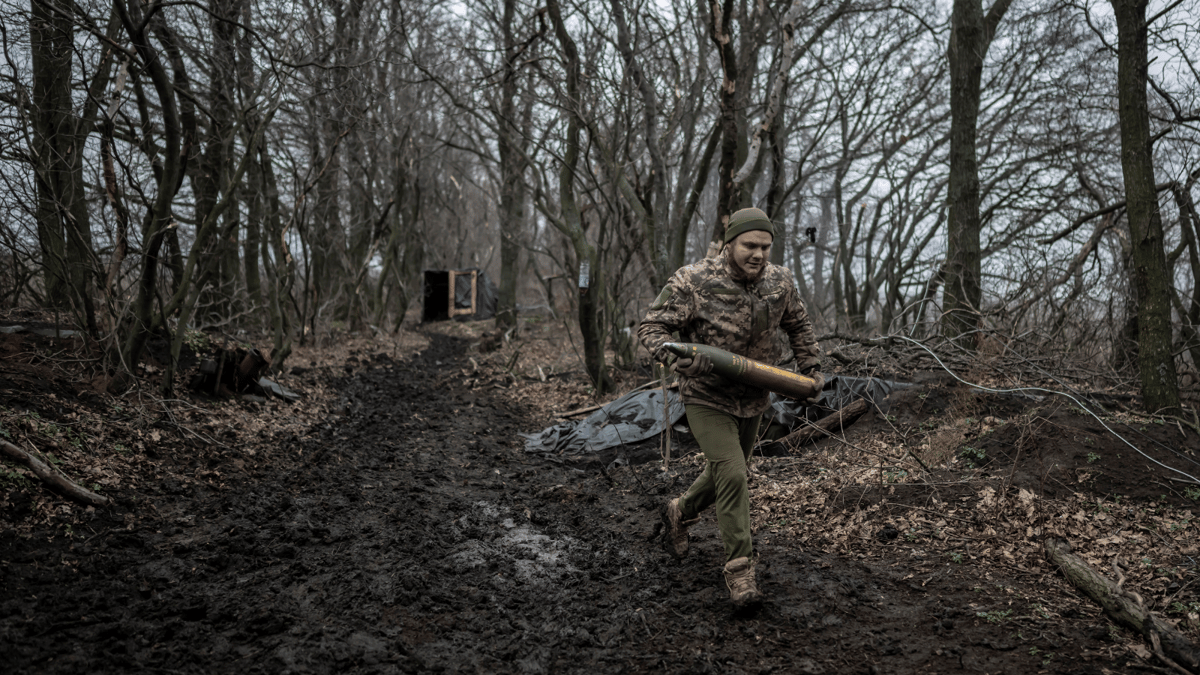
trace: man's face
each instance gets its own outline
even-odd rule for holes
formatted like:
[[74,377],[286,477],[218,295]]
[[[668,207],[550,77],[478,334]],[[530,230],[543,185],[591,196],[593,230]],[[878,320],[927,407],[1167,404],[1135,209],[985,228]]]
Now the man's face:
[[743,274],[752,279],[756,278],[762,273],[769,258],[773,239],[771,234],[763,230],[750,230],[736,237],[731,243],[731,258],[733,263]]

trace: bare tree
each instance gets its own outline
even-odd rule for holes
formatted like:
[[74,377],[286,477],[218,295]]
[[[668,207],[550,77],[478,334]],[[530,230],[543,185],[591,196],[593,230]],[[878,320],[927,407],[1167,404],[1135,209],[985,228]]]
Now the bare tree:
[[[518,303],[561,305],[566,278],[587,374],[604,390],[612,348],[619,368],[634,361],[624,332],[668,274],[721,238],[724,216],[743,205],[763,206],[779,226],[774,262],[792,266],[818,323],[864,333],[902,322],[954,336],[974,331],[1036,331],[1072,349],[1123,355],[1122,336],[1146,327],[1147,309],[1161,312],[1166,345],[1176,332],[1198,360],[1200,248],[1194,214],[1198,138],[1193,29],[1169,10],[1145,24],[1148,50],[1180,76],[1146,80],[1154,92],[1137,106],[1147,112],[1149,166],[1132,175],[1112,148],[1119,132],[1116,73],[1128,50],[1103,45],[1108,24],[1089,33],[1076,8],[1051,0],[1036,0],[1014,18],[1003,0],[986,8],[963,0],[951,8],[900,4],[730,0],[664,5],[642,0],[609,0],[598,13],[573,2],[388,3],[375,0],[305,1],[293,11],[270,11],[258,0],[215,0],[207,5],[121,0],[111,7],[49,0],[24,8],[5,5],[1,161],[22,169],[4,174],[1,301],[32,293],[72,308],[128,374],[152,337],[169,337],[177,355],[190,331],[271,328],[276,364],[288,357],[293,340],[323,339],[338,331],[397,328],[418,292],[421,268],[476,266],[498,273],[502,294],[498,326],[516,326]],[[1141,290],[1142,252],[1161,251],[1160,285]],[[1173,303],[1158,311],[1141,300],[1145,292]],[[929,319],[940,296],[946,316]]]
[[950,170],[947,199],[949,214],[947,223],[948,245],[943,287],[943,330],[948,336],[956,337],[970,332],[976,327],[982,299],[980,234],[981,230],[979,170],[977,155],[977,127],[981,96],[981,82],[984,60],[1000,23],[1013,0],[996,0],[985,14],[979,0],[954,0],[949,48],[951,128],[950,133]]
[[1111,0],[1115,15],[1118,35],[1118,91],[1121,131],[1122,164],[1132,246],[1132,273],[1137,296],[1138,360],[1143,403],[1148,410],[1176,412],[1180,402],[1172,346],[1170,273],[1166,263],[1163,228],[1155,184],[1147,95],[1148,76],[1146,0]]
[[[116,51],[112,44],[106,45],[88,88],[88,97],[78,114],[72,100],[71,80],[73,67],[75,21],[73,4],[58,0],[32,2],[30,16],[30,46],[33,75],[32,93],[29,100],[34,133],[31,154],[34,163],[37,191],[36,221],[41,249],[47,302],[52,305],[75,307],[92,337],[99,337],[93,301],[97,270],[92,250],[91,221],[87,205],[83,166],[85,142],[93,128],[99,100],[108,83]],[[112,41],[119,26],[114,13],[105,30],[105,38]]]
[[604,306],[605,281],[596,248],[588,239],[582,215],[575,194],[576,171],[583,150],[581,134],[585,125],[580,108],[583,96],[581,83],[579,50],[564,21],[558,0],[548,0],[547,9],[561,50],[565,75],[565,87],[560,93],[562,108],[568,124],[563,141],[563,154],[558,173],[558,193],[559,211],[556,215],[547,210],[543,211],[557,229],[570,240],[578,267],[577,286],[579,290],[578,309],[578,322],[583,341],[585,365],[598,394],[605,393],[612,385],[606,368],[600,312]]

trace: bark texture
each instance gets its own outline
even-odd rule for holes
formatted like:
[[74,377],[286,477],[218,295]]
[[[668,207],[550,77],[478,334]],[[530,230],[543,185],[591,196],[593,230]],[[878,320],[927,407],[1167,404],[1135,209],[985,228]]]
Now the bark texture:
[[1111,620],[1146,637],[1156,655],[1177,672],[1190,673],[1200,673],[1200,651],[1172,626],[1149,611],[1138,596],[1122,589],[1121,585],[1095,572],[1084,560],[1073,554],[1070,543],[1060,538],[1052,537],[1046,541],[1045,548],[1047,559],[1058,567],[1068,581],[1099,605]]
[[1146,0],[1111,0],[1118,30],[1118,105],[1121,133],[1121,161],[1124,178],[1131,242],[1131,265],[1137,302],[1138,362],[1144,406],[1148,411],[1173,413],[1178,410],[1180,404],[1175,363],[1172,356],[1171,299],[1172,290],[1164,247],[1163,228],[1155,186],[1150,124],[1147,104],[1148,62],[1147,49]]
[[985,16],[979,0],[954,0],[951,22],[952,26],[949,48],[951,129],[950,134],[950,172],[948,188],[948,245],[945,282],[943,289],[943,329],[948,336],[959,337],[975,328],[982,299],[981,270],[981,240],[982,221],[980,213],[981,196],[977,150],[977,128],[981,97],[981,81],[984,60],[998,25],[1012,0],[997,0]]

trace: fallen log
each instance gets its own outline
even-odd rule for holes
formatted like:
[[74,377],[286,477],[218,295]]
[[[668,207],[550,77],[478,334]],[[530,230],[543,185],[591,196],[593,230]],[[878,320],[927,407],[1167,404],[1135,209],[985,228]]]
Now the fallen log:
[[1116,571],[1122,578],[1115,582],[1095,572],[1083,559],[1073,554],[1070,542],[1058,537],[1050,537],[1045,542],[1045,553],[1048,560],[1057,566],[1063,574],[1073,585],[1098,604],[1114,622],[1143,636],[1150,644],[1152,652],[1165,664],[1173,670],[1184,675],[1200,675],[1200,650],[1172,626],[1147,609],[1139,596],[1121,588],[1124,579],[1118,566]]
[[102,506],[109,503],[109,499],[78,485],[56,472],[42,461],[18,447],[6,441],[0,440],[0,450],[10,458],[23,464],[27,467],[54,491],[78,502],[95,506]]
[[831,436],[852,424],[870,409],[870,405],[866,399],[860,398],[834,413],[814,422],[810,423],[770,444],[770,448],[781,448],[790,451],[815,440]]

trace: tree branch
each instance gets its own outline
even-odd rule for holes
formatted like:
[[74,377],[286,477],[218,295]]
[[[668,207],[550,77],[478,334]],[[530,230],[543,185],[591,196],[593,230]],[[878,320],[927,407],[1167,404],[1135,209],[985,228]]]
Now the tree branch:
[[12,459],[25,465],[49,487],[60,494],[78,502],[94,506],[102,506],[111,502],[108,498],[86,489],[57,473],[48,465],[20,448],[4,440],[0,440],[0,451]]

